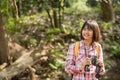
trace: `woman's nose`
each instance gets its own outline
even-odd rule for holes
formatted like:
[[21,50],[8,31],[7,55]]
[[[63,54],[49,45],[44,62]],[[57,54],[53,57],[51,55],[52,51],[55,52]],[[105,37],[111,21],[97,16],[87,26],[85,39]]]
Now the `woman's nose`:
[[86,28],[85,33],[88,33],[90,31],[87,29]]

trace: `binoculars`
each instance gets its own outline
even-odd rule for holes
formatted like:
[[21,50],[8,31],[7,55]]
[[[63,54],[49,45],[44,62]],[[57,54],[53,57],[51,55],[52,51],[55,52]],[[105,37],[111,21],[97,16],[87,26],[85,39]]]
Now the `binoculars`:
[[[88,58],[90,58],[92,65],[96,66],[96,71],[95,69],[96,75],[95,76],[96,78],[100,78],[100,73],[99,75],[101,68],[102,67],[98,65],[100,64],[97,64],[98,61],[97,56],[94,56],[92,59],[90,55],[88,55]],[[84,71],[89,72],[90,72],[90,68],[88,67],[91,65],[85,65],[84,70]]]

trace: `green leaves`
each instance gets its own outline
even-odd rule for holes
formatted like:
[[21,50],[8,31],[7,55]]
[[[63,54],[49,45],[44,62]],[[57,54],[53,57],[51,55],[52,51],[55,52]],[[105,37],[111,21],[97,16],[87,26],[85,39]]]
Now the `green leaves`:
[[49,28],[51,29],[47,29],[45,30],[46,34],[56,34],[60,32],[61,31],[60,28]]
[[113,45],[111,45],[111,52],[116,58],[120,58],[120,45],[118,43],[114,42],[113,41]]
[[4,15],[3,20],[6,18],[7,18],[6,21],[8,18],[8,16],[10,16],[9,8],[8,4],[9,6],[8,0],[0,0],[0,14],[1,12],[3,17]]

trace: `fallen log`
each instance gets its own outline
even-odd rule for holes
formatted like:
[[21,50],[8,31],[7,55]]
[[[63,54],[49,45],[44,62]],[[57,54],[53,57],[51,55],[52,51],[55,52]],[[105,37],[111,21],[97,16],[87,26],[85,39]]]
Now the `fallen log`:
[[[47,59],[46,55],[47,56],[46,54],[48,50],[49,49],[45,50],[42,50],[41,53],[36,52],[38,53],[33,52],[36,50],[30,51],[31,52],[26,51],[26,53],[25,52],[25,51],[23,52],[26,54],[21,54],[23,55],[21,56],[13,63],[9,66],[0,71],[0,80],[11,80],[11,78],[19,74],[24,71],[26,71],[24,70],[32,66],[38,62],[43,59]],[[31,80],[38,80],[36,79],[32,79],[31,77]]]
[[27,54],[23,55],[12,64],[6,68],[1,71],[0,72],[0,80],[11,80],[12,77],[20,73],[26,69],[26,67],[27,69],[29,65],[30,66],[33,61],[33,58],[29,55],[33,52],[28,52],[30,53],[25,53]]

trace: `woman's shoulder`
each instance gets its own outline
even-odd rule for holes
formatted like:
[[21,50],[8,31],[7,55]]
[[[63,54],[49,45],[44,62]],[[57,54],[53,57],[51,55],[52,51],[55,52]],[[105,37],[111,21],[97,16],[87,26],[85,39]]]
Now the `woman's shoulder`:
[[101,44],[98,42],[93,42],[96,44],[94,45],[101,48]]
[[70,43],[69,46],[69,48],[73,48],[75,44],[76,43]]
[[74,48],[76,43],[79,43],[81,47],[82,41],[75,41],[77,42],[70,43],[69,48]]

